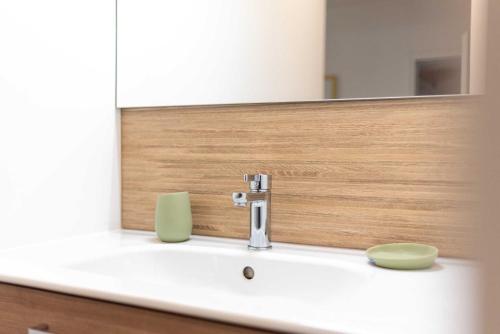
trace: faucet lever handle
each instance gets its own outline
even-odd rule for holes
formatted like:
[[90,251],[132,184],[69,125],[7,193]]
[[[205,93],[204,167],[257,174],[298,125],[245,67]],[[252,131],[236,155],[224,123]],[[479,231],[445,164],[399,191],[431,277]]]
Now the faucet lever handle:
[[243,178],[245,183],[249,183],[249,185],[250,189],[254,191],[265,190],[270,190],[271,186],[271,181],[272,177],[271,175],[263,174],[244,174]]

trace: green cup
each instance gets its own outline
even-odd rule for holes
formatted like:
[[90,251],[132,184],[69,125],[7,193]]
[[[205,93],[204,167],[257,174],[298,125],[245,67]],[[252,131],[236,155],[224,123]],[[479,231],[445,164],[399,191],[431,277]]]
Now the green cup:
[[161,241],[166,242],[180,242],[188,240],[192,231],[192,218],[189,194],[188,192],[177,192],[179,193],[160,194],[157,199],[155,222],[156,233]]

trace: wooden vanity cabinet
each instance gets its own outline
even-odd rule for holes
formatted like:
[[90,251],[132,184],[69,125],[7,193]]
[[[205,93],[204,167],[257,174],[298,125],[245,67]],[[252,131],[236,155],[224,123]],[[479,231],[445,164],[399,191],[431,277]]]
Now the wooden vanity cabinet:
[[266,333],[270,332],[233,325],[147,309],[63,294],[8,284],[0,283],[0,334],[7,334],[28,333],[28,329],[37,327],[40,332],[60,334],[111,334],[115,333],[126,334],[179,333],[222,334],[226,333],[249,334]]

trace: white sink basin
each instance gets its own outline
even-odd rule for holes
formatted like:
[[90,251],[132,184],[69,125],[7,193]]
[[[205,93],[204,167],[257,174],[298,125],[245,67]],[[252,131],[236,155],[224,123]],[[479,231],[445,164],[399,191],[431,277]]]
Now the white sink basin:
[[[292,245],[275,243],[271,251],[247,251],[246,241],[203,237],[194,237],[186,243],[166,244],[158,242],[153,233],[117,231],[47,243],[0,252],[0,281],[8,282],[184,314],[274,330],[302,333],[440,333],[477,333],[475,295],[475,279],[477,270],[474,265],[461,261],[440,259],[434,268],[422,271],[396,271],[380,269],[370,265],[362,251]],[[243,270],[247,265],[253,269],[254,277],[250,280],[244,277]]]
[[[278,303],[287,303],[294,302],[305,307],[323,307],[331,310],[340,308],[356,294],[369,277],[369,269],[366,265],[354,264],[345,261],[317,258],[310,256],[282,254],[281,252],[267,251],[254,252],[240,246],[236,249],[199,246],[184,244],[174,244],[146,250],[139,249],[89,260],[68,266],[72,269],[123,279],[141,281],[148,284],[156,284],[175,289],[179,287],[199,293],[210,290],[218,294],[235,295],[235,307],[249,298],[263,298],[260,302],[266,301],[262,308],[270,308],[282,307]],[[243,269],[248,266],[254,270],[254,277],[250,280],[244,277]]]

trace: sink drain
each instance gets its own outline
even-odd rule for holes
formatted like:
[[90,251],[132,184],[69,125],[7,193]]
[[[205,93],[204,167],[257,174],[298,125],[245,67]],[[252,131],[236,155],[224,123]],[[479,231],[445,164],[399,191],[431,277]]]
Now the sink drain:
[[248,266],[246,266],[243,270],[243,275],[245,278],[249,280],[253,279],[254,275],[254,271],[252,267]]

